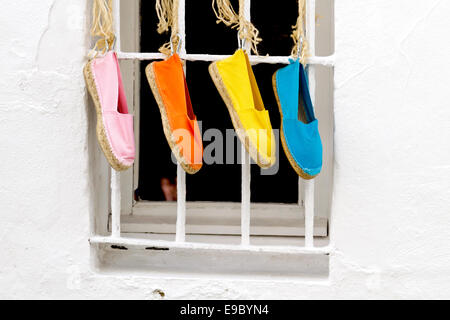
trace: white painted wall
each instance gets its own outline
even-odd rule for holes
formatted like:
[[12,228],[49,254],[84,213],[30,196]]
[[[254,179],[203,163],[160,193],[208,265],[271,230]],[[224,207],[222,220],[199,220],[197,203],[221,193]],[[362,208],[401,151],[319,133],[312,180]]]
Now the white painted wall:
[[332,231],[336,253],[331,256],[330,279],[318,281],[311,279],[284,282],[223,279],[213,280],[182,280],[173,275],[158,277],[149,274],[133,275],[121,273],[99,274],[91,271],[89,233],[98,224],[89,221],[94,212],[105,211],[105,199],[99,197],[108,170],[95,142],[93,110],[87,108],[82,69],[89,40],[86,28],[87,0],[52,0],[30,1],[2,1],[0,25],[0,152],[3,164],[0,168],[0,238],[2,245],[0,265],[0,298],[159,298],[158,288],[170,298],[450,298],[450,292],[450,147],[450,92],[448,88],[450,43],[446,40],[450,22],[447,17],[450,7],[449,1],[389,0],[336,0],[336,41],[337,63],[335,70],[335,152],[334,195],[332,205]]

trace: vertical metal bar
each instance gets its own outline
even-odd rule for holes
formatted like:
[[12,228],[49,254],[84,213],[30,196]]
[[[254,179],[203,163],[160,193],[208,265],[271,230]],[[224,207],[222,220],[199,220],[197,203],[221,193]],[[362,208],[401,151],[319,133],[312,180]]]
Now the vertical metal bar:
[[[121,231],[120,221],[121,209],[121,193],[120,176],[120,172],[119,172],[111,168],[111,185],[110,183],[111,191],[111,236],[115,238],[116,237],[120,237]],[[120,52],[120,0],[114,0],[113,5],[114,26],[115,30],[116,40],[116,50]]]
[[[241,205],[241,245],[246,246],[250,245],[250,220],[251,210],[250,206],[251,196],[251,159],[249,154],[246,150],[244,145],[242,142],[241,147],[242,171],[242,183],[241,190],[242,194]],[[250,7],[250,0],[244,0],[244,17],[249,21],[251,20]],[[249,51],[248,54],[251,55],[250,44],[246,43],[246,47],[242,49]]]
[[247,153],[244,144],[241,144],[242,166],[242,188],[241,211],[241,245],[245,246],[250,244],[250,217],[251,211],[250,207],[251,193],[250,187],[251,181],[251,161],[249,153]]
[[245,0],[244,3],[244,15],[245,19],[248,19],[246,20],[251,21],[251,0]]
[[114,0],[113,5],[113,6],[114,26],[116,39],[115,46],[117,52],[121,52],[121,41],[120,26],[121,22],[120,15],[120,0]]
[[[305,181],[305,247],[314,247],[314,217],[315,205],[314,200],[315,180]],[[315,0],[307,0],[306,7],[306,34],[308,39],[310,50],[309,55],[315,58],[315,17],[316,13],[315,4],[316,6]],[[308,65],[308,72],[310,94],[314,106],[315,101],[315,69],[313,65]]]
[[315,20],[316,14],[316,0],[307,0],[306,5],[306,36],[308,40],[309,46],[309,53],[311,57],[315,57],[315,39],[316,33],[315,35],[316,24]]
[[181,46],[180,50],[182,54],[186,54],[186,49],[185,38],[186,40],[185,33],[185,0],[177,0],[179,1],[178,14],[178,31],[180,35],[181,39]]
[[[134,93],[133,97],[134,103],[134,126],[136,149],[135,160],[133,168],[133,206],[135,203],[134,196],[135,192],[134,191],[138,189],[139,183],[140,155],[140,122],[141,114],[140,107],[141,79],[140,60],[134,60]],[[141,24],[140,14],[141,6],[141,1],[136,1],[136,5],[134,9],[135,28],[134,51],[140,52],[141,50],[140,46]]]
[[176,233],[176,242],[185,242],[185,238],[186,238],[185,234],[186,214],[186,174],[184,170],[179,163],[177,165],[177,210]]
[[120,172],[119,172],[111,168],[111,209],[112,213],[111,228],[111,236],[114,238],[120,237],[121,231],[120,225],[121,205],[121,201],[120,178]]
[[314,247],[314,240],[313,236],[314,228],[314,200],[315,180],[306,180],[305,183],[305,247]]
[[[176,234],[176,242],[185,242],[186,238],[186,176],[185,172],[179,163],[177,165],[177,211]],[[178,31],[181,37],[181,53],[185,53],[185,0],[179,0],[178,15],[178,23],[179,29]],[[186,66],[185,69],[186,72]]]
[[304,189],[305,191],[304,180],[300,177],[299,176],[298,185],[298,205],[302,208],[304,208],[304,202],[305,198]]
[[[251,197],[251,159],[249,154],[246,150],[244,144],[241,144],[242,172],[242,184],[241,215],[241,245],[246,246],[250,245],[250,221],[251,209],[250,205]],[[251,5],[250,0],[244,0],[244,16],[249,22],[251,19],[250,7]],[[251,56],[250,44],[246,42],[246,48]]]

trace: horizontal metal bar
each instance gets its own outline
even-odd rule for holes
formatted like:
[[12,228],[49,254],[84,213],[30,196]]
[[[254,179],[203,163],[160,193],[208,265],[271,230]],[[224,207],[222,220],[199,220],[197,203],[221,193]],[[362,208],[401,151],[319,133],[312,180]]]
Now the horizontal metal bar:
[[[118,58],[122,60],[161,60],[166,58],[165,54],[157,53],[147,53],[125,52],[118,52]],[[288,64],[291,57],[289,56],[253,56],[253,55],[249,57],[251,63],[256,64],[260,63],[277,64]],[[219,55],[197,54],[180,54],[180,58],[185,60],[192,61],[203,61],[210,62],[220,60],[229,57],[229,55]],[[334,66],[334,55],[329,56],[315,56],[307,58],[307,63],[311,64],[327,66],[331,67]]]
[[148,247],[164,249],[177,249],[175,248],[198,250],[209,250],[241,252],[258,252],[273,253],[296,254],[329,254],[332,252],[332,248],[328,246],[324,247],[315,247],[311,248],[288,246],[245,246],[217,244],[197,243],[185,242],[181,243],[172,241],[156,240],[132,238],[120,237],[117,238],[96,236],[89,239],[90,244],[99,244],[114,245],[122,247],[132,246],[133,247]]

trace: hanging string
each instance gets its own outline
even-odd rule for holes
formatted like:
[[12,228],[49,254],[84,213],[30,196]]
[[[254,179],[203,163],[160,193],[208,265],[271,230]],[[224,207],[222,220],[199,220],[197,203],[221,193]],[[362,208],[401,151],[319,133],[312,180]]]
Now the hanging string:
[[309,44],[306,37],[305,27],[306,25],[306,0],[298,0],[299,13],[296,24],[293,28],[293,32],[291,36],[294,41],[294,46],[291,53],[292,56],[299,58],[301,63],[305,66],[307,55],[308,57]]
[[[212,7],[217,18],[217,24],[222,23],[229,27],[230,26],[236,27],[239,23],[239,17],[236,13],[231,5],[229,0],[213,0],[212,5]],[[217,5],[217,9],[216,11],[216,7]]]
[[94,47],[94,51],[99,51],[103,54],[109,50],[113,48],[115,37],[113,25],[112,0],[93,0],[93,19],[91,31],[91,36],[100,38],[96,42]]
[[157,31],[161,34],[167,32],[171,29],[171,40],[160,47],[159,51],[165,55],[170,56],[172,52],[171,43],[172,41],[173,48],[178,48],[180,39],[179,38],[179,21],[178,17],[179,5],[179,0],[156,0],[156,10],[159,21]]
[[158,25],[157,32],[161,34],[168,31],[173,22],[173,18],[172,14],[173,10],[173,0],[157,0],[156,3],[156,11],[158,19],[159,20]]
[[215,22],[219,23],[223,23],[227,26],[232,28],[236,28],[238,32],[239,39],[244,42],[250,44],[250,48],[257,56],[258,54],[257,46],[262,40],[259,36],[259,32],[253,24],[245,18],[244,13],[245,0],[239,0],[239,14],[236,13],[231,4],[229,0],[213,0],[212,5],[214,12],[218,20]]

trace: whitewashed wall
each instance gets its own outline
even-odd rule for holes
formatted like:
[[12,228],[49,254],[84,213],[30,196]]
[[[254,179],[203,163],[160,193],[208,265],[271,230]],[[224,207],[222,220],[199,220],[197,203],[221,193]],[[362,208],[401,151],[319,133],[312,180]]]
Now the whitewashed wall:
[[0,38],[0,153],[3,164],[0,168],[0,238],[2,245],[0,265],[0,298],[159,298],[158,290],[162,290],[167,298],[450,298],[450,147],[450,92],[448,82],[450,75],[448,34],[450,2],[435,0],[425,1],[413,0],[337,0],[336,5],[335,140],[336,157],[332,209],[332,229],[336,251],[331,257],[329,280],[308,279],[284,282],[223,279],[180,280],[176,274],[165,277],[116,273],[105,275],[91,271],[90,250],[87,239],[95,222],[89,220],[94,211],[105,210],[106,200],[98,197],[107,171],[95,141],[93,111],[87,108],[82,69],[89,38],[86,30],[87,0],[52,0],[30,1],[19,0],[1,2]]

